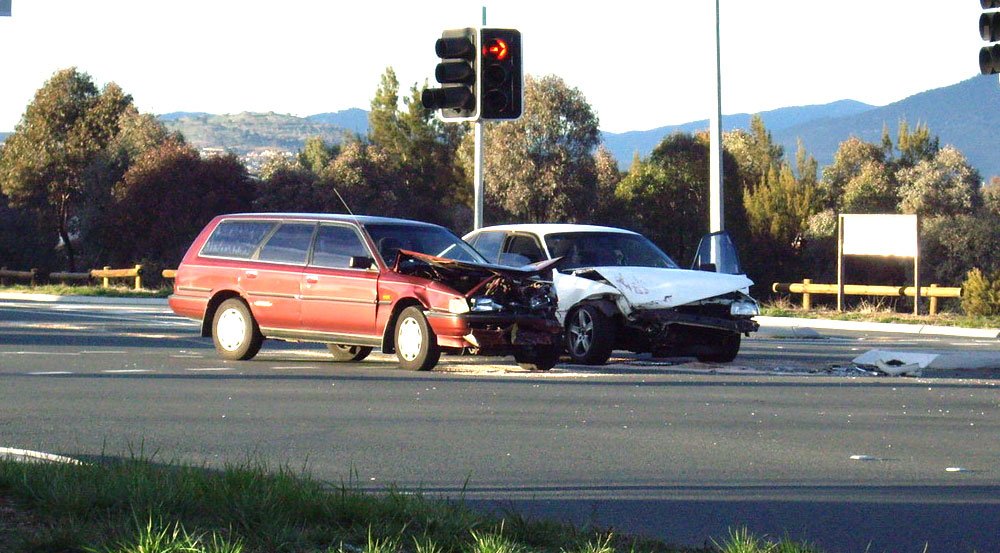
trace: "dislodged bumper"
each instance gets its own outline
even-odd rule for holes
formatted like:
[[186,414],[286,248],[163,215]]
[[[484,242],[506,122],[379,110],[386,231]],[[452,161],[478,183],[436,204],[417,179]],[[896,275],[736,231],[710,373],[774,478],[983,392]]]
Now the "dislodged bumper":
[[760,326],[756,321],[746,318],[726,318],[682,312],[671,309],[660,309],[656,310],[642,310],[633,312],[632,324],[645,328],[657,327],[664,328],[670,325],[682,325],[703,328],[722,330],[744,334],[757,331]]
[[528,315],[485,314],[475,313],[455,314],[438,312],[427,312],[427,318],[436,335],[440,346],[477,349],[484,353],[497,354],[526,346],[553,345],[561,342],[562,326],[553,318]]

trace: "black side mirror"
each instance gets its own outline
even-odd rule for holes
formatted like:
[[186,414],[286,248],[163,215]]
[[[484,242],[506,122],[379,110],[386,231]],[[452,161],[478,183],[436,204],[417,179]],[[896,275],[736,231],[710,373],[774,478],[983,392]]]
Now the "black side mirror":
[[349,267],[355,269],[370,269],[374,263],[374,259],[370,257],[364,256],[350,256]]

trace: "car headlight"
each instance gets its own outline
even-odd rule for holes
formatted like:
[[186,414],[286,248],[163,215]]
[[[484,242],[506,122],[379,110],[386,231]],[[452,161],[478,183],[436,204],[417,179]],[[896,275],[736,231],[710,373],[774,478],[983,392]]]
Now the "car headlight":
[[500,311],[503,306],[492,299],[487,297],[475,297],[471,299],[471,311],[476,312],[483,312]]
[[461,314],[469,312],[470,310],[469,302],[464,298],[451,298],[449,302],[448,308],[450,313],[455,314]]
[[760,315],[759,307],[755,301],[741,300],[732,303],[730,306],[730,312],[731,316],[749,317]]

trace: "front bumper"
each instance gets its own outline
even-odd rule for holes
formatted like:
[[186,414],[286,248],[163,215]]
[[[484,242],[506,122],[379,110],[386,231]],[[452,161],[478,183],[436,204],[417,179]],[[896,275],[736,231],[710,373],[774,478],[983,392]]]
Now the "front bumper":
[[437,336],[439,345],[446,347],[477,349],[484,353],[499,354],[528,347],[560,344],[562,334],[562,327],[556,319],[535,315],[512,315],[489,313],[471,313],[457,314],[437,312],[426,312],[428,322]]
[[675,325],[721,330],[743,334],[757,331],[761,325],[750,318],[729,318],[681,312],[671,309],[662,309],[660,310],[646,310],[635,313],[630,323],[645,329],[654,328],[665,328]]

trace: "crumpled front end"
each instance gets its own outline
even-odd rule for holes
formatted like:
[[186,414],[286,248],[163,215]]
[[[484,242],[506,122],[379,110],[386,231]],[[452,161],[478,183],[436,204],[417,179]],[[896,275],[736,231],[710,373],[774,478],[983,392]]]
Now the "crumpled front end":
[[[552,283],[540,279],[540,274],[550,267],[549,263],[526,269],[519,269],[455,261],[417,253],[403,251],[397,264],[397,272],[428,278],[436,284],[438,301],[431,301],[430,309],[426,314],[441,346],[471,350],[476,353],[495,355],[512,354],[525,348],[556,345],[561,342],[562,327],[556,318],[557,301]],[[444,286],[452,289],[452,293],[442,294]]]
[[724,336],[733,334],[746,335],[759,329],[759,324],[751,318],[760,313],[756,301],[747,294],[740,292],[733,292],[671,308],[659,309],[641,309],[633,311],[627,318],[626,326],[634,331],[630,348],[634,351],[652,351],[663,355],[698,354],[702,349],[714,347]]

